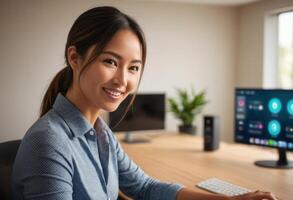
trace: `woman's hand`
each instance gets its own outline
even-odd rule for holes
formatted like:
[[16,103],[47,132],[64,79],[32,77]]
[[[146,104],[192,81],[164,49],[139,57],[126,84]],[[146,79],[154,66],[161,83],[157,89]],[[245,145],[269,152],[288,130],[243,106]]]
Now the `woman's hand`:
[[261,191],[257,190],[259,191],[252,192],[242,195],[231,197],[231,200],[282,200],[280,199],[275,196],[270,192],[265,192]]

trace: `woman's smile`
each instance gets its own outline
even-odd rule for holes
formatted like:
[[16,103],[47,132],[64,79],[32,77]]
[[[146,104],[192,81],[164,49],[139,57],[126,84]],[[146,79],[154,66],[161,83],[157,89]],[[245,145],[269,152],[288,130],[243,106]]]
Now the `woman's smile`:
[[121,100],[122,96],[123,98],[124,92],[120,91],[121,90],[111,88],[107,88],[103,87],[103,90],[109,99],[114,100],[114,101]]

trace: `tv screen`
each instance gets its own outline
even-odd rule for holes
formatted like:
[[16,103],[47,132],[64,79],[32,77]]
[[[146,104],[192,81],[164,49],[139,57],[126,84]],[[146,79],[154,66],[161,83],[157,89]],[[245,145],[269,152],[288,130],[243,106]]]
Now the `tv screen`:
[[235,94],[235,141],[239,143],[249,144],[274,148],[278,149],[278,153],[279,157],[278,160],[262,160],[254,162],[257,166],[273,168],[279,168],[286,169],[293,168],[293,162],[288,160],[287,159],[286,151],[293,151],[293,90],[285,90],[245,89],[241,89],[236,89]]
[[122,131],[129,132],[129,131],[152,130],[157,130],[165,128],[165,94],[137,94],[133,103],[129,110],[125,116],[122,121],[120,121],[123,116],[132,97],[131,95],[126,98],[117,109],[117,110],[109,114],[109,125],[112,130],[117,132]]
[[241,143],[251,144],[275,148],[279,148],[291,151],[293,150],[293,90],[275,90],[253,89],[236,89],[235,110],[235,141]]

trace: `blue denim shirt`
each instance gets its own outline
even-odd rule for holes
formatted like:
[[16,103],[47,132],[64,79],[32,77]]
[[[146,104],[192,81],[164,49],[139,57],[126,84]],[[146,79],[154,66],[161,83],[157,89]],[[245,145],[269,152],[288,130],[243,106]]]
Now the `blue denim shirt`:
[[80,200],[95,199],[100,200],[117,199],[119,189],[129,196],[135,199],[158,200],[171,200],[176,199],[176,192],[182,188],[182,185],[161,182],[150,177],[143,172],[127,155],[123,150],[112,132],[104,121],[99,118],[93,127],[76,107],[67,100],[63,95],[59,94],[51,110],[36,122],[28,131],[24,137],[18,151],[15,162],[13,172],[12,181],[13,199],[20,199],[64,200]]

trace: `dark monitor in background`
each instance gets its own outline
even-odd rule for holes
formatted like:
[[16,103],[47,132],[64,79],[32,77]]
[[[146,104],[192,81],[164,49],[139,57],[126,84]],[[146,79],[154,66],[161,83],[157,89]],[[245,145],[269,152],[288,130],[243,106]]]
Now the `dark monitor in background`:
[[259,166],[275,168],[293,168],[293,162],[287,160],[286,151],[293,151],[293,90],[249,89],[239,88],[235,90],[235,141],[239,143],[249,144],[268,147],[277,149],[279,154],[279,160],[270,160],[256,161],[255,164]]
[[111,129],[115,132],[126,132],[124,141],[129,143],[146,142],[145,140],[140,139],[134,139],[132,136],[133,130],[136,133],[144,133],[139,131],[154,130],[160,130],[165,129],[165,94],[137,94],[133,103],[133,104],[125,116],[122,121],[120,121],[123,116],[130,101],[132,97],[131,95],[126,98],[117,109],[117,110],[109,114],[109,125]]

